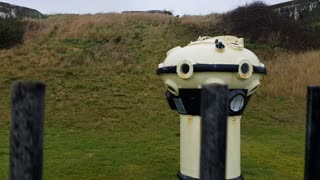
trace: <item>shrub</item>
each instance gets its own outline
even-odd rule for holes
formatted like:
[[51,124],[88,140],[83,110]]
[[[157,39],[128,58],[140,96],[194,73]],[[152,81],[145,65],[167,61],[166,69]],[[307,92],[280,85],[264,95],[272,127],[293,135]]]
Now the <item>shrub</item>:
[[320,32],[320,7],[318,7],[311,12],[305,13],[301,20],[303,24],[307,29],[308,27],[308,30],[315,32]]
[[0,18],[0,48],[8,48],[13,46],[23,41],[24,29],[23,24],[20,20],[12,18],[10,18],[4,19]]
[[307,31],[302,25],[295,21],[288,18],[282,17],[277,13],[272,10],[269,6],[262,2],[258,1],[235,9],[225,14],[223,18],[223,23],[228,29],[230,33],[247,38],[249,38],[250,41],[258,43],[265,43],[274,47],[280,47],[290,49],[308,49],[317,48],[320,46],[320,42],[314,40],[320,37],[319,33]]

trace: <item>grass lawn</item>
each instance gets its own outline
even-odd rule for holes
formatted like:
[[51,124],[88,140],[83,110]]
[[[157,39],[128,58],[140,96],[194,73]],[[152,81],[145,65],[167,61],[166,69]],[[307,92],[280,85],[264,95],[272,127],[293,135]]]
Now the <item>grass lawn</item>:
[[[158,15],[130,15],[108,14],[106,15],[59,15],[37,20],[29,20],[24,44],[8,49],[0,50],[0,180],[8,179],[9,152],[10,88],[11,83],[16,80],[43,80],[46,84],[46,102],[44,152],[44,180],[54,180],[145,179],[157,179],[162,180],[177,179],[176,174],[179,169],[179,122],[177,113],[169,110],[164,94],[165,87],[155,72],[159,63],[163,61],[168,50],[176,46],[184,46],[199,36],[216,35],[212,31],[212,17],[190,17],[180,18]],[[242,150],[242,172],[246,180],[257,179],[303,179],[305,134],[306,104],[301,88],[308,84],[319,84],[315,75],[320,71],[315,60],[319,60],[319,53],[311,52],[298,56],[294,55],[280,57],[273,61],[269,58],[262,59],[269,72],[261,87],[253,97],[242,119]],[[283,61],[283,65],[276,63]],[[223,32],[215,32],[219,35]]]
[[[77,128],[59,127],[52,125],[47,125],[45,132],[44,167],[44,179],[63,179],[67,180],[72,179],[176,179],[176,173],[179,168],[179,125],[175,115],[168,125],[173,127],[169,128],[162,127],[156,128],[139,128],[127,130],[113,130],[93,128]],[[246,179],[303,179],[305,129],[304,131],[304,101],[300,99],[280,98],[266,98],[258,96],[253,99],[244,115],[242,125],[242,173]],[[0,144],[0,179],[7,179],[8,175],[8,147],[9,127],[5,125],[5,128],[1,128],[0,133],[2,138]],[[137,121],[137,126],[144,126],[144,120],[141,124]],[[157,121],[149,121],[148,123],[156,125]],[[167,111],[173,115],[174,112]]]

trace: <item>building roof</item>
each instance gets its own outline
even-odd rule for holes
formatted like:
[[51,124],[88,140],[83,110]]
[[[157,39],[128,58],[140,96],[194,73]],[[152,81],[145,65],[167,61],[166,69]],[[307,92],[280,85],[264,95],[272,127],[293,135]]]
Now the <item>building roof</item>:
[[314,2],[318,0],[290,0],[292,1],[282,2],[284,3],[275,4],[270,6],[271,8],[276,9],[281,7],[292,6],[307,2]]

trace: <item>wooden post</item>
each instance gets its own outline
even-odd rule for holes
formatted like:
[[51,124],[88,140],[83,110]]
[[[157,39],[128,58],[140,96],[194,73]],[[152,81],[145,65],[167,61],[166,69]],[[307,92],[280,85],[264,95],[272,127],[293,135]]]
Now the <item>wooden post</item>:
[[319,180],[320,178],[320,87],[308,87],[307,108],[307,127],[306,138],[305,169],[305,180]]
[[225,180],[226,150],[226,135],[227,129],[228,107],[228,87],[224,85],[211,84],[203,86],[201,98],[201,106],[202,128],[201,152],[200,171],[200,180]]
[[10,180],[42,180],[43,142],[44,108],[45,102],[45,84],[41,82],[18,82],[13,84],[12,95],[11,127],[10,152]]

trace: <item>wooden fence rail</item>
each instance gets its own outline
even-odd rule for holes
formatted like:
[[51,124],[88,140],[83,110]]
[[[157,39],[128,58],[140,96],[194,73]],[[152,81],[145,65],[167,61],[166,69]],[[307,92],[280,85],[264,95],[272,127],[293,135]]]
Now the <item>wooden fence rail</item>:
[[200,179],[205,180],[225,180],[226,150],[226,135],[227,129],[228,107],[228,86],[211,84],[203,86],[201,98],[202,135],[201,146],[200,171]]
[[45,100],[45,85],[41,82],[18,82],[13,84],[12,95],[11,127],[10,152],[10,180],[42,180],[43,142],[44,108]]
[[307,104],[307,127],[306,138],[305,169],[305,180],[319,180],[320,178],[320,87],[308,87]]

